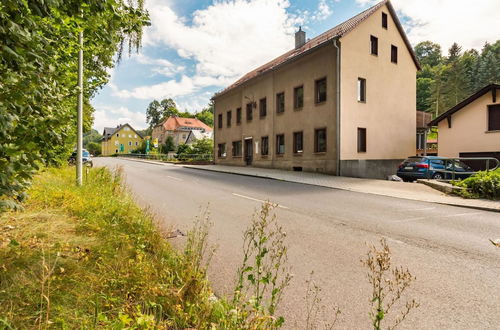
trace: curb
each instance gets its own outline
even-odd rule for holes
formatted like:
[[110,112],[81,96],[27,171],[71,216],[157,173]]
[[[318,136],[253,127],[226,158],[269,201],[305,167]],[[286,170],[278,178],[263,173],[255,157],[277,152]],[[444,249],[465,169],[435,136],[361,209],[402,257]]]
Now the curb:
[[435,201],[429,201],[411,198],[403,197],[392,196],[375,193],[367,192],[361,192],[354,190],[344,188],[321,185],[301,182],[291,181],[286,180],[274,177],[260,176],[262,175],[243,173],[238,173],[212,169],[207,168],[193,167],[189,165],[178,165],[190,169],[205,171],[222,173],[257,178],[274,180],[278,181],[287,182],[306,185],[338,190],[348,191],[352,192],[369,194],[374,195],[392,198],[396,198],[415,201],[429,203],[459,207],[471,209],[475,209],[484,211],[500,213],[500,209],[471,205],[465,205],[457,203],[450,203]]

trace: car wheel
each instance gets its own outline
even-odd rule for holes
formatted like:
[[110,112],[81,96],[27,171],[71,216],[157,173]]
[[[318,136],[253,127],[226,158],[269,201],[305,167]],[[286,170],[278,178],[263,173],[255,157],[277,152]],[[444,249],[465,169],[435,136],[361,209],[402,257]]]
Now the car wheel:
[[443,179],[443,175],[440,173],[436,173],[431,177],[436,180],[441,180]]

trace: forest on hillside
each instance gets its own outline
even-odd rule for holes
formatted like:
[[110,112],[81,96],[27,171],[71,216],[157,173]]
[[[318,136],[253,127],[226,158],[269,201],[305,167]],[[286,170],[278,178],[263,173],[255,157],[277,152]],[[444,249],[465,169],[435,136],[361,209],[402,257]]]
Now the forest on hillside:
[[486,85],[493,83],[500,83],[500,39],[492,44],[486,43],[480,52],[475,49],[463,50],[461,46],[455,43],[449,48],[447,55],[443,55],[440,45],[426,40],[416,45],[414,49],[422,68],[417,74],[417,109],[432,112],[434,118],[452,107]]

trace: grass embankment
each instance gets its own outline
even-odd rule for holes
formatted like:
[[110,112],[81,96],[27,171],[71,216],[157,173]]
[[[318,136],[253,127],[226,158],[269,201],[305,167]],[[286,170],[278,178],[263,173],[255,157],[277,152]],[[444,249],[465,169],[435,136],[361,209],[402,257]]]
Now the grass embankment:
[[162,328],[206,328],[223,314],[210,300],[212,294],[206,280],[199,253],[200,242],[189,242],[184,252],[174,251],[154,225],[151,217],[136,205],[120,184],[120,177],[104,169],[92,169],[85,180],[85,186],[79,187],[74,186],[74,168],[48,169],[36,178],[23,211],[6,213],[0,216],[0,328],[64,327],[68,328],[121,327],[148,328],[156,326]]

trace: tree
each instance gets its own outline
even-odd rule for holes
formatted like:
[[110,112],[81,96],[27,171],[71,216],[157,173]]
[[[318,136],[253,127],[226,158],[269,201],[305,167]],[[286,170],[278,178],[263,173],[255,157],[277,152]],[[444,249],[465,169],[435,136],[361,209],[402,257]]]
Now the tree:
[[161,110],[161,116],[162,120],[172,116],[179,116],[179,111],[176,104],[173,99],[169,98],[168,99],[164,99],[160,102]]
[[161,152],[163,153],[167,153],[176,150],[174,140],[172,136],[168,136],[165,142],[162,146],[162,148]]
[[446,107],[445,91],[446,78],[447,72],[449,68],[447,65],[440,64],[432,68],[433,76],[434,78],[431,84],[429,102],[431,106],[431,109],[434,113],[434,118],[440,115]]
[[441,50],[441,45],[437,44],[430,41],[424,41],[417,44],[414,49],[416,55],[421,65],[428,65],[432,67],[437,65],[441,63],[442,59]]
[[102,137],[100,133],[96,130],[95,129],[91,129],[91,130],[83,134],[83,147],[87,149],[88,149],[87,146],[90,142],[98,142],[100,141]]
[[0,101],[0,208],[13,207],[26,196],[24,191],[40,165],[50,165],[63,160],[74,145],[76,133],[76,108],[77,54],[79,47],[77,35],[82,30],[84,34],[84,108],[85,128],[90,129],[93,109],[89,101],[109,79],[107,69],[113,67],[116,53],[119,61],[127,44],[130,51],[139,49],[143,26],[150,24],[148,14],[143,8],[143,1],[105,0],[88,0],[84,2],[77,0],[54,1],[38,0],[23,1],[13,0],[1,0],[0,8]]
[[213,105],[213,101],[211,101],[208,106],[198,113],[195,114],[195,117],[206,124],[207,125],[211,127],[213,127],[214,123],[214,119],[213,110],[214,109]]
[[149,125],[150,130],[151,129],[160,123],[160,121],[162,118],[161,110],[161,106],[159,102],[157,100],[153,100],[148,106],[147,110],[146,111],[146,123],[150,124]]
[[431,106],[431,87],[433,84],[433,79],[429,78],[417,78],[417,110],[427,111],[430,110]]
[[96,142],[89,142],[86,147],[86,148],[92,155],[97,156],[101,154],[101,144]]
[[462,47],[460,46],[455,42],[456,43],[453,43],[448,52],[449,53],[447,58],[446,61],[449,64],[454,63],[458,61],[461,55]]

